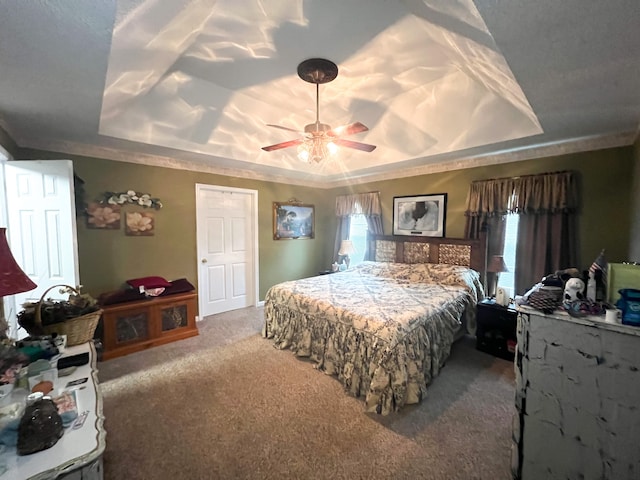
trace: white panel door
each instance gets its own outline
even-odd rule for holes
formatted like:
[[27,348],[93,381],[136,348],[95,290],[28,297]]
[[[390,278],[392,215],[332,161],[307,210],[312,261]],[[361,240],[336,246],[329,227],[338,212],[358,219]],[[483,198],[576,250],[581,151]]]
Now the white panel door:
[[255,287],[256,281],[256,241],[255,228],[257,191],[201,185],[196,185],[199,274],[199,313],[201,317],[254,305],[256,297]]
[[[4,163],[4,168],[7,210],[7,234],[11,250],[17,262],[23,270],[36,284],[37,288],[29,292],[15,295],[13,313],[20,310],[23,303],[29,301],[38,301],[45,291],[53,285],[60,284],[75,286],[79,284],[79,277],[73,180],[73,163],[69,160],[48,160],[46,161],[16,161]],[[53,289],[46,296],[54,298],[66,298],[68,295],[60,295],[57,289]]]

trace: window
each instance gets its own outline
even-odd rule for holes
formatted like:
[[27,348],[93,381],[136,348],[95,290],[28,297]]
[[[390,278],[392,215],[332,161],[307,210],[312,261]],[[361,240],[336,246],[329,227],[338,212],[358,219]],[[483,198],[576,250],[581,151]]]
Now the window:
[[363,262],[364,258],[368,228],[366,217],[363,215],[350,215],[350,225],[349,238],[353,243],[356,253],[350,255],[350,266],[354,266]]
[[515,214],[510,214],[506,216],[505,235],[505,242],[503,255],[508,271],[501,273],[498,279],[498,286],[506,289],[511,299],[515,296],[515,262],[517,238],[518,231],[519,215]]

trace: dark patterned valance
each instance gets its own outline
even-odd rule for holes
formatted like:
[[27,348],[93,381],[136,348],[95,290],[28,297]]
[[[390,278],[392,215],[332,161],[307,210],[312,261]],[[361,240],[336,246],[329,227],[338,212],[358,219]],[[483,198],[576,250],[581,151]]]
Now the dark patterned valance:
[[574,172],[555,172],[517,177],[485,180],[472,182],[467,201],[467,209],[464,215],[474,217],[504,215],[511,213],[524,214],[532,214],[566,212],[575,212],[578,207],[578,194]]

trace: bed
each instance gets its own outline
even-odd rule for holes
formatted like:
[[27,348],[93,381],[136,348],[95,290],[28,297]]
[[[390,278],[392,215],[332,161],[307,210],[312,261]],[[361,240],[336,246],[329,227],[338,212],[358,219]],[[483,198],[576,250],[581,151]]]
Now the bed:
[[485,239],[470,240],[422,237],[371,236],[368,240],[375,261],[364,262],[345,271],[277,284],[269,289],[265,298],[263,336],[273,340],[277,349],[289,349],[297,356],[309,358],[319,370],[337,377],[349,394],[364,398],[365,410],[385,415],[421,401],[426,396],[427,386],[439,373],[449,356],[453,342],[466,333],[466,327],[475,323],[475,305],[484,295],[481,273],[485,271]]

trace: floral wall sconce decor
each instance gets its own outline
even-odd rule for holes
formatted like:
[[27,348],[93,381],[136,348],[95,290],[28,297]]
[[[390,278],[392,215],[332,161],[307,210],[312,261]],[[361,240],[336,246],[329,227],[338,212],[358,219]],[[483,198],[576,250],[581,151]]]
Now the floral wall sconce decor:
[[153,236],[155,227],[154,222],[154,218],[155,214],[152,212],[146,212],[126,212],[126,221],[125,234],[128,236]]
[[121,223],[121,207],[118,205],[110,205],[94,202],[88,204],[86,211],[86,222],[87,228],[94,229],[115,230],[120,229]]
[[106,192],[102,195],[104,199],[100,203],[106,203],[110,205],[119,205],[132,204],[137,206],[141,206],[145,208],[152,208],[157,210],[161,209],[163,205],[159,198],[153,198],[149,193],[138,193],[133,190],[129,190],[125,192]]

